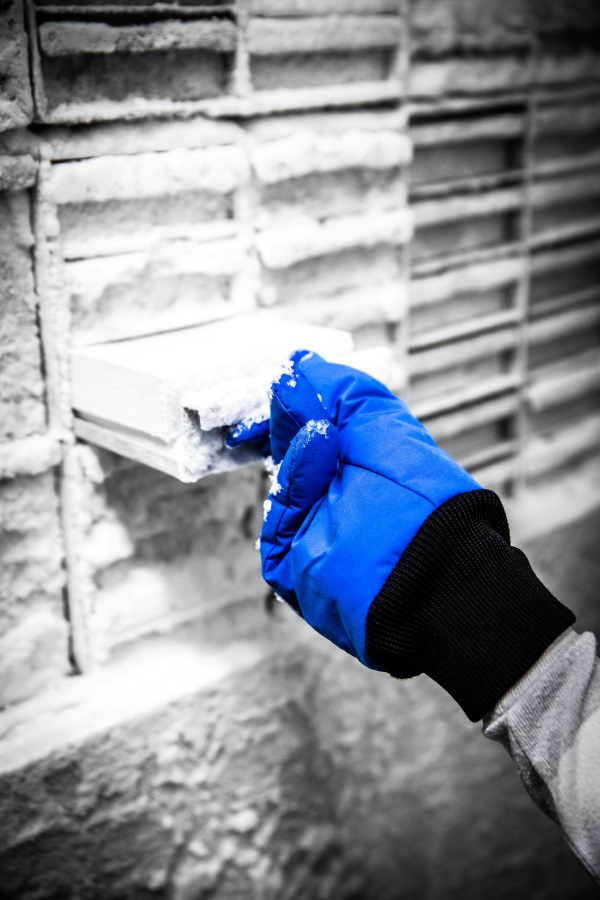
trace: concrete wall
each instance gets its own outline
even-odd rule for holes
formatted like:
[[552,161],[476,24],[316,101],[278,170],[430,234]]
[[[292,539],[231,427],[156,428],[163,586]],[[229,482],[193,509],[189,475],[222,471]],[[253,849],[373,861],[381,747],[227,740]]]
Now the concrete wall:
[[0,792],[0,895],[8,897],[322,898],[588,897],[594,890],[552,825],[531,804],[501,748],[488,744],[436,686],[423,680],[402,684],[363,670],[310,633],[285,608],[271,611],[254,547],[266,483],[258,465],[184,485],[159,472],[75,440],[70,403],[69,347],[178,327],[272,305],[294,318],[351,329],[358,347],[387,349],[393,360],[390,379],[443,444],[509,504],[516,536],[548,583],[580,616],[581,627],[598,628],[597,585],[600,276],[599,170],[600,18],[595,4],[412,0],[261,0],[176,6],[167,17],[151,4],[69,5],[0,0],[0,527]]

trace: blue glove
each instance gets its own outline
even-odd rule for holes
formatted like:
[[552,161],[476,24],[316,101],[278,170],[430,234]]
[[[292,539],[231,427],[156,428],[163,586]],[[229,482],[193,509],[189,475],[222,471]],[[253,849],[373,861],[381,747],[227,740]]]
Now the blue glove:
[[403,403],[382,384],[365,374],[345,366],[329,364],[316,354],[296,354],[292,375],[284,375],[273,387],[270,423],[271,456],[279,468],[276,493],[270,493],[260,543],[264,579],[316,630],[368,666],[379,669],[366,650],[365,629],[368,610],[413,537],[432,511],[456,494],[478,489],[477,483],[441,449]]
[[439,447],[405,404],[374,378],[349,367],[327,363],[315,353],[294,354],[292,370],[273,385],[269,425],[235,428],[231,443],[253,439],[269,446],[277,475],[266,503],[260,542],[263,575],[268,584],[318,632],[368,666],[403,678],[426,672],[451,693],[473,720],[481,718],[574,619],[537,580],[521,551],[511,547],[508,525],[502,505],[495,494],[484,489]]

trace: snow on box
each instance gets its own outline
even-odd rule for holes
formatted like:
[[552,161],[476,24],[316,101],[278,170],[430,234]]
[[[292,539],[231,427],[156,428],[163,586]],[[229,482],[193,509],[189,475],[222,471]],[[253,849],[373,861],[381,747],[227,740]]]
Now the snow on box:
[[283,371],[291,353],[298,349],[310,349],[334,360],[352,351],[352,336],[345,331],[285,321],[270,312],[260,312],[199,326],[151,336],[108,343],[77,349],[72,352],[72,404],[76,414],[76,432],[79,437],[174,475],[182,481],[194,481],[214,471],[225,470],[254,458],[248,447],[224,450],[223,430],[238,421],[260,421],[268,416],[270,385]]

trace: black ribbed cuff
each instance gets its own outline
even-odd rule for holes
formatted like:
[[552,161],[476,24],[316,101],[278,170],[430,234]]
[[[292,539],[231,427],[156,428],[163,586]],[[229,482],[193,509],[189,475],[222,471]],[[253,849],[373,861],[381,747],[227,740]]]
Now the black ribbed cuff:
[[455,496],[432,513],[413,538],[371,606],[366,623],[366,651],[372,662],[400,679],[425,672],[451,694],[472,721],[480,720],[535,662],[547,648],[576,619],[572,612],[555,599],[534,574],[523,552],[510,545],[510,533],[504,509],[495,492],[478,490]]

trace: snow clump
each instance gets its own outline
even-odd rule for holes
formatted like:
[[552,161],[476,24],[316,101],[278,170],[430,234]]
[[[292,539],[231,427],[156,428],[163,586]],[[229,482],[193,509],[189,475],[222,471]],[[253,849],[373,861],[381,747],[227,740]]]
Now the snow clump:
[[269,494],[275,496],[281,491],[281,485],[277,479],[279,471],[281,467],[281,462],[278,464],[274,464],[272,457],[268,456],[264,461],[265,468],[270,478],[270,487]]
[[306,423],[307,432],[310,439],[313,434],[317,433],[328,437],[327,433],[329,428],[330,424],[327,420],[311,420]]

